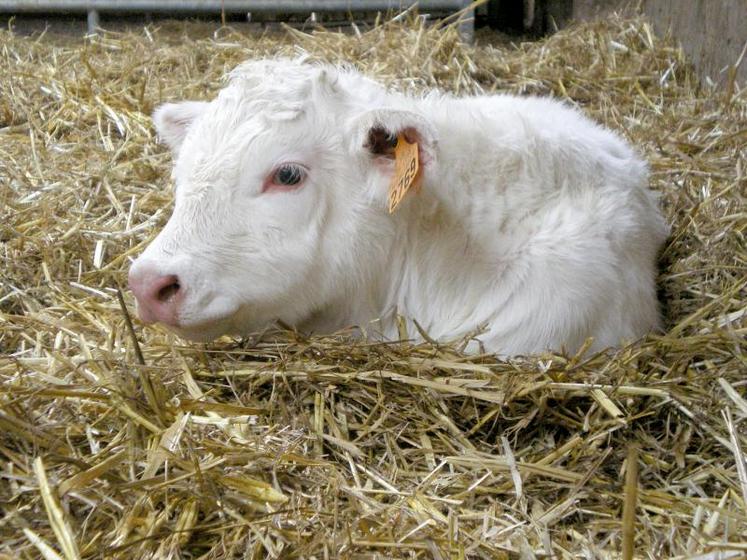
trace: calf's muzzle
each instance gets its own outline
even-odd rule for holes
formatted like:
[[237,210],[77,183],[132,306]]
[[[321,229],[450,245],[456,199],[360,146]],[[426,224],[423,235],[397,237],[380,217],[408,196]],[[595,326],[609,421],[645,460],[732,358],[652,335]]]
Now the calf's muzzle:
[[172,327],[178,326],[178,314],[183,298],[184,290],[175,274],[162,274],[147,265],[145,266],[134,266],[129,272],[129,285],[138,303],[138,314],[141,320],[147,324],[159,322]]

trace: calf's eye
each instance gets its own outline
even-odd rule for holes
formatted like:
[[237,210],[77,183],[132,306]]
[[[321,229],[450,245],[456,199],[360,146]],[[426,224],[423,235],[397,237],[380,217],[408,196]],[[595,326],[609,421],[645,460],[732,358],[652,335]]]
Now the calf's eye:
[[295,163],[283,163],[274,169],[265,179],[262,189],[262,193],[271,192],[287,192],[296,190],[301,188],[307,178],[308,172],[305,166]]
[[280,186],[295,186],[301,183],[304,179],[306,173],[304,169],[297,165],[286,164],[278,168],[273,177],[273,183]]

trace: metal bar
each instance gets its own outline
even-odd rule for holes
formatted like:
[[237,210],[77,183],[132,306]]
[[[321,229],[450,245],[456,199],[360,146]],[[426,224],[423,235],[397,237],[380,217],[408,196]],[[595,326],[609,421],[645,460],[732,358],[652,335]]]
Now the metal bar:
[[53,12],[84,13],[94,9],[103,12],[199,13],[217,12],[224,11],[228,13],[270,12],[281,13],[369,11],[404,10],[417,3],[421,10],[452,10],[464,8],[464,0],[372,0],[181,0],[174,2],[147,0],[0,0],[0,12],[31,13]]
[[94,34],[99,30],[100,26],[100,20],[99,13],[96,9],[92,9],[87,12],[87,18],[88,34]]

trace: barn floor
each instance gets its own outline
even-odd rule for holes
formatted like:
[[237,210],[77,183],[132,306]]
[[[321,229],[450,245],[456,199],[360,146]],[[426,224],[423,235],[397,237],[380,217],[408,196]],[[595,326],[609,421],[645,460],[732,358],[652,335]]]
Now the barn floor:
[[[293,31],[260,37],[224,30],[198,39],[154,28],[65,43],[0,34],[0,558],[441,558],[747,558],[746,389],[747,242],[747,91],[732,83],[717,91],[699,86],[680,50],[654,34],[644,19],[612,20],[573,27],[541,42],[506,46],[458,44],[455,31],[389,23],[357,36]],[[660,191],[673,234],[662,255],[661,287],[668,329],[611,354],[548,355],[502,362],[488,355],[463,357],[458,345],[367,344],[343,336],[313,338],[283,331],[205,345],[184,343],[162,330],[135,324],[142,364],[116,294],[130,263],[170,215],[169,154],[155,142],[149,114],[160,101],[212,97],[220,86],[220,76],[247,57],[305,53],[318,60],[348,60],[395,87],[415,91],[435,86],[460,94],[487,91],[550,94],[570,100],[638,145],[652,165],[652,188]]]

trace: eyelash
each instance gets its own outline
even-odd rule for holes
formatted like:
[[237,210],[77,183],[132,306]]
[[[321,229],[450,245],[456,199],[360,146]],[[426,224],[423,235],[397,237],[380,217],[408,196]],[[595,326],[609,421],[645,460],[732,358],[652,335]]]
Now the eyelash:
[[293,163],[284,163],[277,167],[266,180],[263,192],[274,191],[288,192],[300,188],[306,180],[308,173],[305,167],[299,164]]

